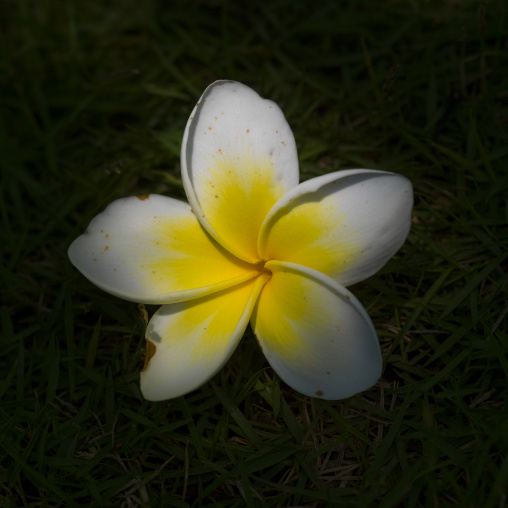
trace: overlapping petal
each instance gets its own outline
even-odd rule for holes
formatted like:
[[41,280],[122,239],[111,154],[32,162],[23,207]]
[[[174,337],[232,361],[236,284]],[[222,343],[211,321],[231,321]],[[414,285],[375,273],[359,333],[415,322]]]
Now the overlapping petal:
[[251,89],[239,83],[228,81],[218,81],[208,87],[191,114],[185,130],[181,153],[183,182],[189,202],[202,224],[215,239],[235,255],[249,262],[258,262],[257,241],[260,227],[266,215],[276,201],[288,190],[298,184],[298,160],[293,134],[279,107],[273,102],[262,98]]
[[314,270],[290,263],[270,261],[265,266],[272,271],[272,277],[263,288],[253,314],[251,323],[264,354],[275,371],[288,384],[303,394],[326,399],[340,399],[349,397],[372,386],[379,378],[382,368],[382,360],[376,332],[365,310],[351,293],[328,277]]
[[69,248],[69,256],[72,262],[90,281],[111,294],[135,302],[160,304],[185,300],[212,293],[255,277],[259,272],[251,265],[235,257],[218,244],[205,232],[188,204],[171,198],[152,194],[143,196],[126,198],[115,201],[102,213],[93,219],[84,234],[75,240]]
[[391,258],[404,242],[410,229],[413,195],[411,183],[400,175],[380,171],[359,169],[342,171],[311,179],[292,189],[278,201],[268,215],[262,227],[259,240],[259,250],[261,258],[281,260],[300,264],[322,272],[345,286],[358,282],[374,274]]
[[185,302],[162,306],[152,318],[147,329],[147,353],[145,368],[141,374],[141,391],[146,399],[155,401],[177,397],[193,390],[203,384],[220,370],[232,354],[244,332],[257,297],[268,276],[263,274],[256,278],[215,294]]

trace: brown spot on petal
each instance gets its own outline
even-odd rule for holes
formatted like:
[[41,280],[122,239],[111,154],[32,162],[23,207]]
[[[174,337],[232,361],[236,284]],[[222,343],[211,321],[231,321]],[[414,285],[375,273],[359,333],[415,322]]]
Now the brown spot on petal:
[[146,345],[145,358],[144,365],[141,371],[145,371],[151,358],[155,355],[156,351],[156,346],[150,340],[146,339]]
[[135,196],[141,201],[145,201],[143,200],[149,199],[150,195],[151,194],[141,194],[143,195],[139,195]]
[[323,395],[323,391],[319,390],[315,392],[315,395],[319,397],[322,397]]

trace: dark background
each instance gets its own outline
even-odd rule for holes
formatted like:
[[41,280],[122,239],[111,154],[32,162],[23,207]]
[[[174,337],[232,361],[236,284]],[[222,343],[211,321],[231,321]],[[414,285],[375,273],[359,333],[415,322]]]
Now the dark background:
[[[276,506],[505,506],[508,482],[506,388],[508,373],[506,324],[508,147],[508,8],[504,1],[330,1],[216,2],[4,0],[0,4],[0,181],[1,253],[0,278],[0,505],[7,507],[30,506]],[[329,402],[305,398],[283,385],[269,368],[249,331],[234,357],[214,380],[186,397],[155,404],[142,400],[138,385],[144,350],[144,310],[109,296],[89,284],[67,261],[67,246],[106,205],[120,196],[156,192],[185,199],[180,177],[179,152],[184,127],[193,105],[207,85],[220,78],[239,80],[280,105],[295,133],[303,179],[344,168],[363,167],[399,172],[412,180],[415,190],[414,226],[404,247],[378,275],[352,289],[370,313],[380,337],[385,366],[381,381],[369,391],[345,401]]]

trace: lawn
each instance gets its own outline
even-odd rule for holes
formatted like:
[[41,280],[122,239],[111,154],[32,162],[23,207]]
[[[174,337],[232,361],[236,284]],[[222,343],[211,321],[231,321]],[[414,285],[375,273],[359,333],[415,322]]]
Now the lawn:
[[[1,294],[0,333],[0,505],[4,507],[431,507],[444,506],[498,508],[508,506],[508,333],[508,5],[503,1],[325,1],[318,3],[284,0],[268,2],[125,0],[110,1],[4,0],[0,6]],[[163,402],[144,401],[139,388],[139,372],[144,362],[146,321],[158,307],[137,305],[108,295],[87,281],[68,261],[67,247],[110,202],[123,196],[156,193],[186,200],[180,174],[180,146],[187,118],[202,92],[213,81],[224,78],[241,81],[279,104],[293,130],[299,151],[301,180],[347,168],[373,168],[402,174],[413,182],[415,201],[411,233],[403,247],[379,273],[351,288],[370,314],[379,337],[384,361],[383,376],[373,388],[343,401],[326,401],[303,396],[284,384],[268,365],[249,328],[228,365],[209,382],[189,395]]]

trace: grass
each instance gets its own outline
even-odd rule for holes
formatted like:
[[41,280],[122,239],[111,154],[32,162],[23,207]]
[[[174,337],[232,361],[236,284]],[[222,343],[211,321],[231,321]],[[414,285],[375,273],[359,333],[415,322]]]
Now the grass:
[[[2,3],[0,97],[1,230],[0,393],[0,504],[5,507],[149,507],[356,507],[505,507],[508,494],[507,328],[508,186],[508,8],[503,1],[387,1],[374,8],[366,1],[321,2],[320,6],[280,0],[255,6],[226,0],[203,2],[122,1],[100,2],[7,0]],[[300,154],[302,179],[348,167],[377,168],[402,173],[413,181],[416,198],[412,231],[404,247],[379,274],[351,289],[367,308],[379,334],[385,366],[382,378],[374,388],[342,402],[327,402],[301,396],[280,382],[264,359],[249,331],[231,361],[212,381],[186,397],[158,404],[144,401],[139,390],[139,369],[143,362],[145,310],[107,295],[90,284],[68,263],[66,247],[106,205],[118,197],[152,191],[185,199],[179,172],[179,148],[186,119],[205,86],[219,77],[242,81],[280,104],[294,131]]]

